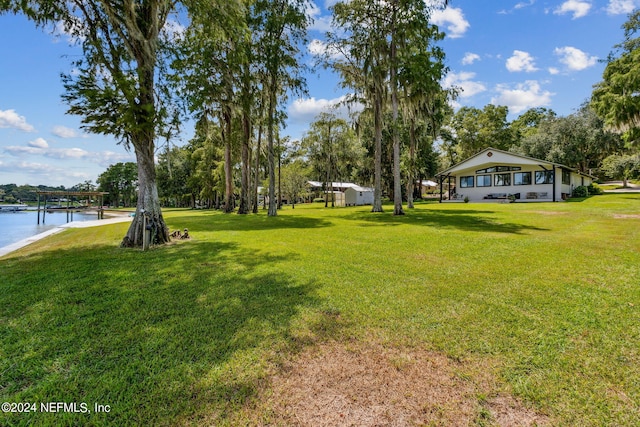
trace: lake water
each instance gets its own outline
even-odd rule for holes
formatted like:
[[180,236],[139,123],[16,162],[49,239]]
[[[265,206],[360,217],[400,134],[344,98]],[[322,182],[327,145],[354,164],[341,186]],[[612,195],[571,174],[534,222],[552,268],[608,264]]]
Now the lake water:
[[[67,223],[67,216],[66,212],[47,212],[45,218],[46,224],[42,224],[42,211],[40,214],[40,225],[37,224],[37,212],[28,210],[17,212],[0,212],[0,248],[56,227],[63,224]],[[98,219],[96,212],[87,213],[77,212],[73,212],[73,221],[89,221]]]

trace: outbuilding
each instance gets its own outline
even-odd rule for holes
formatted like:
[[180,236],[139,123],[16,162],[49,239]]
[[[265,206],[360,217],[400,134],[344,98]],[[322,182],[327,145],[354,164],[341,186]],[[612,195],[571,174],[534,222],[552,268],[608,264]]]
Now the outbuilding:
[[[437,177],[440,185],[440,201],[451,200],[485,201],[514,199],[518,201],[560,201],[569,198],[576,187],[581,186],[589,186],[595,177],[561,164],[533,158],[492,148],[488,148],[475,155],[439,173]],[[449,188],[446,195],[443,189]]]
[[347,188],[344,192],[345,196],[345,202],[346,206],[372,205],[374,198],[374,189],[365,187],[356,186]]

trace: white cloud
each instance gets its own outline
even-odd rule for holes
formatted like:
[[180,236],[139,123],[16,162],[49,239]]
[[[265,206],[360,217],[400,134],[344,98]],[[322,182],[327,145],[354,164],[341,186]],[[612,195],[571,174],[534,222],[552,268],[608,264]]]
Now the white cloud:
[[162,30],[167,38],[170,40],[178,40],[182,38],[186,32],[186,27],[175,19],[167,19],[164,26]]
[[562,15],[570,13],[573,14],[572,19],[577,19],[586,16],[589,12],[592,6],[590,2],[578,0],[567,0],[560,6],[554,10],[554,14]]
[[45,149],[49,147],[47,141],[42,138],[36,138],[35,140],[28,142],[28,146],[43,149]]
[[458,38],[462,37],[470,26],[469,22],[464,17],[462,9],[448,7],[443,10],[435,10],[432,14],[432,20],[435,25],[446,27],[447,36],[453,38]]
[[513,55],[507,59],[506,64],[506,68],[511,72],[519,72],[523,71],[528,72],[533,72],[538,70],[535,66],[534,62],[534,58],[527,52],[522,51],[518,50],[514,50]]
[[476,61],[480,60],[480,56],[477,54],[469,52],[467,52],[463,58],[462,60],[462,64],[465,65],[470,65],[472,64]]
[[47,151],[45,155],[48,157],[59,159],[83,159],[88,157],[90,153],[88,151],[78,148],[61,148],[59,149],[51,149]]
[[520,2],[518,3],[510,10],[503,9],[498,12],[498,14],[507,15],[505,14],[510,14],[517,10],[532,6],[535,4],[535,0],[530,0],[526,2]]
[[590,56],[586,53],[574,47],[567,46],[560,48],[556,48],[554,51],[555,55],[560,57],[559,61],[567,66],[570,71],[579,71],[590,67],[596,64],[599,59],[595,56]]
[[105,168],[113,164],[121,162],[136,162],[135,156],[131,153],[118,153],[110,151],[104,151],[102,152],[95,152],[89,153],[88,157],[90,161],[101,166],[105,167]]
[[342,96],[334,99],[317,99],[313,97],[305,99],[297,99],[289,106],[289,117],[295,120],[311,122],[316,116],[322,112],[327,112],[334,111],[339,117],[348,118],[350,112],[362,111],[363,107],[361,104],[347,105],[348,96]]
[[309,29],[324,32],[331,30],[331,15],[327,15],[323,16],[320,8],[313,1],[308,3],[306,15],[314,21],[310,24]]
[[444,88],[458,87],[462,90],[458,96],[462,98],[468,98],[487,90],[486,86],[480,82],[472,81],[476,74],[472,72],[467,72],[455,73],[450,72],[446,76],[442,83]]
[[81,160],[105,166],[115,163],[120,162],[134,161],[135,159],[131,153],[116,153],[111,151],[95,152],[90,152],[80,148],[53,148],[41,137],[27,143],[27,146],[8,146],[4,148],[4,152],[14,156],[34,155],[59,160]]
[[327,43],[318,39],[313,39],[309,44],[307,48],[310,54],[317,57],[327,57],[332,60],[346,60],[345,55],[337,50],[336,48],[332,47]]
[[627,14],[631,13],[635,9],[637,1],[635,0],[610,0],[606,9],[608,14],[611,15]]
[[0,161],[0,171],[12,173],[20,173],[28,175],[30,180],[37,182],[55,183],[57,184],[64,180],[68,186],[74,182],[85,181],[92,178],[88,173],[71,171],[69,168],[63,168],[41,163],[20,161],[18,162],[6,162]]
[[535,0],[530,0],[527,2],[523,2],[517,3],[514,7],[514,9],[520,9],[531,6],[535,3]]
[[560,70],[554,67],[550,67],[549,66],[548,71],[551,75],[556,75],[560,73]]
[[74,129],[59,125],[55,126],[54,126],[51,132],[55,135],[62,138],[74,138],[83,136],[83,135],[79,133]]
[[82,43],[85,39],[86,29],[83,20],[76,16],[71,16],[69,20],[65,21],[58,21],[53,25],[52,32],[55,38],[54,40],[58,41],[61,36],[65,36],[66,40],[69,45],[76,45]]
[[517,114],[531,108],[547,106],[551,105],[551,98],[554,94],[548,91],[542,91],[540,85],[537,81],[531,80],[516,85],[515,88],[505,84],[500,84],[496,86],[496,91],[500,94],[496,97],[492,98],[491,103],[497,105],[506,105],[511,113]]
[[43,148],[34,146],[8,146],[4,148],[5,152],[15,156],[19,156],[24,154],[39,155],[45,152]]
[[19,115],[12,109],[8,110],[0,110],[0,128],[13,128],[27,132],[34,132],[35,128],[27,122],[25,117]]
[[315,39],[309,43],[308,47],[308,51],[313,55],[320,56],[324,54],[327,50],[327,44],[321,40]]

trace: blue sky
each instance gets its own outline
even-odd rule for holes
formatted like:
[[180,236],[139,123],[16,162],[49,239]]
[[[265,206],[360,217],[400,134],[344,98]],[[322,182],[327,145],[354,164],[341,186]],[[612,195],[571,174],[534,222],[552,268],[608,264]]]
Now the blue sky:
[[[442,84],[459,86],[464,90],[454,106],[471,106],[481,108],[490,103],[509,106],[510,120],[531,107],[549,107],[561,115],[572,114],[590,95],[593,84],[600,81],[604,65],[601,61],[623,37],[621,26],[631,11],[640,6],[640,0],[538,0],[481,2],[476,0],[452,0],[448,9],[434,14],[433,19],[448,36],[440,43],[446,54],[450,72]],[[127,152],[110,137],[85,134],[80,128],[80,117],[66,115],[67,108],[59,96],[64,92],[59,74],[70,71],[72,59],[81,52],[69,44],[65,35],[37,29],[21,16],[1,15],[0,20],[0,168],[0,183],[64,185],[68,187],[86,180],[94,180],[111,164],[122,161],[135,161],[134,155]],[[284,134],[299,139],[315,116],[343,98],[346,92],[340,88],[338,78],[329,71],[320,69],[308,74],[308,96],[301,99],[290,99],[286,107],[289,117]],[[312,64],[312,53],[322,51],[324,34],[329,28],[330,18],[328,8],[336,0],[316,0],[308,12],[315,20],[310,30],[306,61]],[[184,139],[193,133],[187,124]]]

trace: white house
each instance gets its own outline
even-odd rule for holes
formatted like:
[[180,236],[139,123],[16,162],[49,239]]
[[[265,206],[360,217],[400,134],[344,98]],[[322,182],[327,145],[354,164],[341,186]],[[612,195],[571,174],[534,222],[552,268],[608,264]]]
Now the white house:
[[374,198],[374,189],[365,187],[356,186],[347,188],[344,192],[345,198],[345,202],[346,206],[372,205]]
[[[516,154],[492,148],[488,148],[473,156],[441,172],[436,176],[440,184],[440,201],[446,198],[450,200],[463,200],[476,201],[506,199],[512,196],[518,201],[561,201],[571,196],[574,187],[591,185],[594,177],[563,165]],[[448,183],[449,194],[444,194],[443,186]]]

